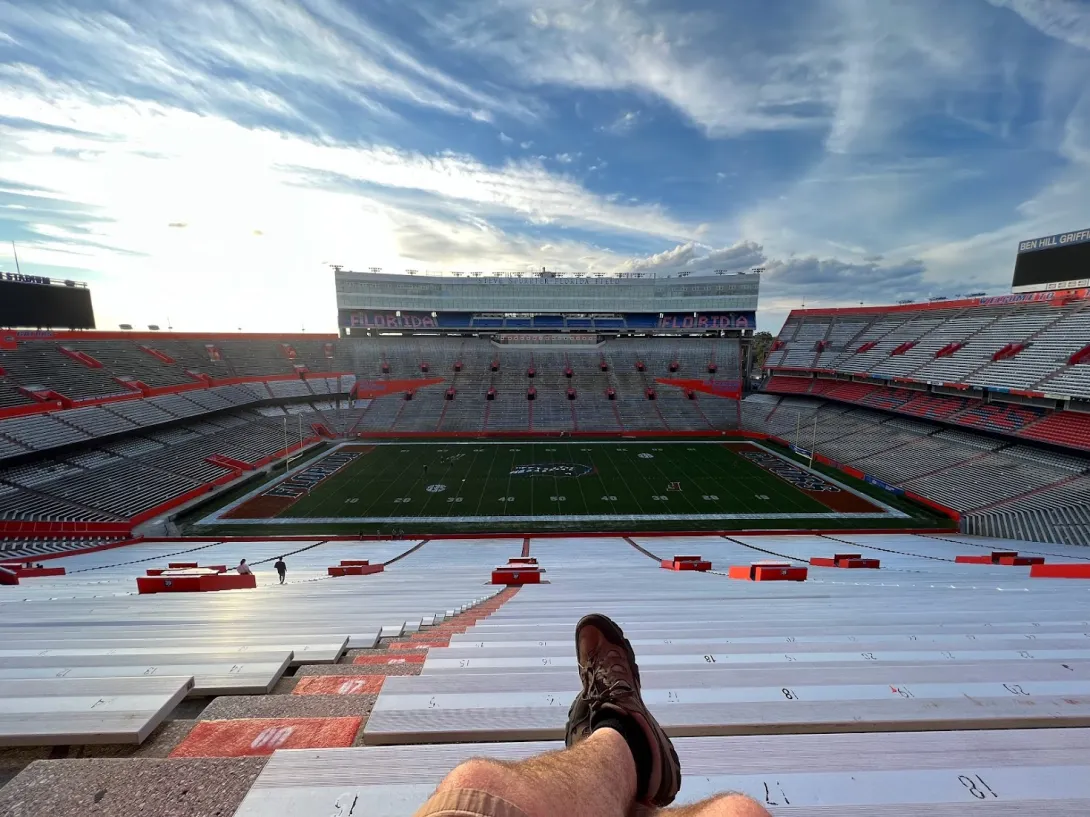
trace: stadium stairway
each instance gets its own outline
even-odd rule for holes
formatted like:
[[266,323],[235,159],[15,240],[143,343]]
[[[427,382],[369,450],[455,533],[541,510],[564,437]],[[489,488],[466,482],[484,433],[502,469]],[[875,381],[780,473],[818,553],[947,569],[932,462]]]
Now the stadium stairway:
[[[363,732],[365,746],[323,751],[277,750],[235,813],[239,817],[362,813],[408,817],[456,763],[474,755],[513,760],[559,746],[569,704],[578,687],[571,634],[578,617],[594,609],[618,618],[640,658],[645,698],[676,741],[685,772],[679,803],[693,802],[717,791],[739,790],[767,804],[774,814],[903,815],[1036,815],[1074,817],[1090,807],[1090,700],[1090,648],[1086,647],[1083,588],[1077,580],[1029,580],[1028,568],[955,563],[955,555],[1010,546],[990,539],[888,535],[669,536],[620,538],[530,538],[530,551],[548,571],[550,584],[530,586],[444,647],[431,647],[418,673],[386,678]],[[798,563],[848,550],[881,560],[881,570],[853,571],[814,567],[805,583],[736,582],[721,574],[729,566],[778,557]],[[693,552],[713,561],[712,573],[663,571],[652,556]]]
[[[139,746],[83,746],[0,751],[0,782],[15,778],[0,791],[0,813],[32,816],[56,813],[131,814],[139,813],[201,815],[230,814],[271,753],[279,747],[328,748],[354,746],[383,682],[390,677],[418,673],[428,650],[487,618],[519,591],[485,586],[478,579],[496,557],[520,552],[522,540],[494,542],[468,558],[445,559],[445,584],[463,585],[458,567],[476,576],[480,602],[460,605],[437,616],[386,627],[392,635],[383,635],[373,647],[347,650],[333,663],[305,663],[282,677],[268,695],[201,697],[184,702]],[[288,556],[289,586],[267,588],[268,594],[296,593],[292,602],[283,601],[289,614],[306,617],[307,609],[336,590],[358,593],[355,588],[377,587],[373,577],[329,580],[309,568],[342,555],[344,545],[303,544],[301,552]],[[399,542],[384,546],[389,570],[379,578],[380,585],[405,572],[412,585],[394,584],[440,598],[449,594],[428,582],[431,567],[419,544]],[[96,578],[96,590],[115,581],[120,569],[131,571],[183,554],[176,544],[138,546],[141,552],[155,554],[137,561],[137,568],[114,556],[116,567],[101,560],[68,561]],[[211,543],[186,550],[189,558],[199,558],[202,563],[216,559],[225,545]],[[281,542],[247,546],[261,554],[290,548]],[[215,595],[220,600],[237,602],[251,597],[232,593]],[[0,669],[12,660],[0,657]],[[163,804],[148,812],[149,802]],[[360,543],[347,543],[358,551]]]

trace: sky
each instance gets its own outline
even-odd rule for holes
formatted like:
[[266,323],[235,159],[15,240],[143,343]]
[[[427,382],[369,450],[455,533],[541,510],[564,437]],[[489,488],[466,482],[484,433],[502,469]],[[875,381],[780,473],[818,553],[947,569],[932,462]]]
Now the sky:
[[23,273],[84,280],[91,284],[99,328],[156,323],[187,331],[336,331],[331,263],[354,269],[644,271],[660,274],[765,267],[758,328],[776,332],[790,308],[884,303],[977,291],[1008,292],[1018,240],[1090,227],[1090,2],[1082,0],[277,0],[0,0],[0,270],[14,271],[13,240]]

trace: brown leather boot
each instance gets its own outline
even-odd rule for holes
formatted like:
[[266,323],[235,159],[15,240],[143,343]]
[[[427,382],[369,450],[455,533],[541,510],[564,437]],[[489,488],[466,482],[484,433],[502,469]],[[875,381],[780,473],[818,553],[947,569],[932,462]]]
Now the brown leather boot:
[[634,724],[643,732],[650,750],[650,772],[647,780],[638,781],[638,799],[642,802],[664,808],[672,803],[680,787],[681,775],[680,763],[671,741],[643,702],[640,693],[640,677],[633,650],[619,626],[603,614],[593,614],[583,617],[576,628],[576,650],[583,689],[570,708],[565,741],[569,747],[586,739],[592,732],[591,724],[611,717],[625,719]]

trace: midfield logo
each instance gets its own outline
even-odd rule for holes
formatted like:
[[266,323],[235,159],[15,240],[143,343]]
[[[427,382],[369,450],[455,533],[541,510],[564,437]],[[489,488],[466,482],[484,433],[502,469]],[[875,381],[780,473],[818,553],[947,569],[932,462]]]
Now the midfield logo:
[[540,476],[563,477],[578,477],[586,475],[592,472],[592,466],[578,463],[536,463],[515,466],[510,472],[510,476]]

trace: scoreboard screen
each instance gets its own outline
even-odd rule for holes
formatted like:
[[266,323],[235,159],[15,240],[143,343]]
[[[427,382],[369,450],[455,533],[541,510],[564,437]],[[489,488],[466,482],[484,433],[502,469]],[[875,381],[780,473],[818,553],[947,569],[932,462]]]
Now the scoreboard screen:
[[1020,242],[1012,288],[1013,293],[1049,289],[1056,290],[1082,288],[1090,285],[1090,230],[1082,230]]
[[50,279],[6,273],[0,275],[0,328],[95,329],[95,323],[90,292],[86,286],[51,282]]

